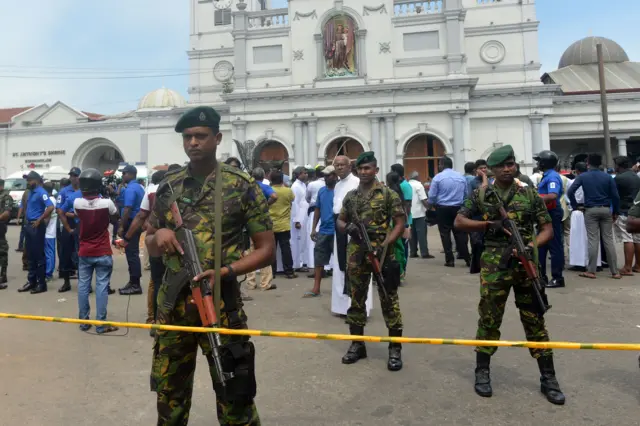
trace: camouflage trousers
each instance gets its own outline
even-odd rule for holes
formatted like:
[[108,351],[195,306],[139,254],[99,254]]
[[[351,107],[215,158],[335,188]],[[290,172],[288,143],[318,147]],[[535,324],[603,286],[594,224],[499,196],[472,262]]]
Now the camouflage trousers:
[[0,238],[0,267],[8,267],[8,257],[9,247],[8,242],[4,236]]
[[[218,380],[211,355],[211,348],[206,334],[165,331],[158,330],[155,338],[151,378],[151,390],[157,393],[158,426],[183,426],[188,424],[194,380],[198,347],[202,350],[208,362],[211,378],[214,383]],[[230,401],[216,395],[217,416],[220,425],[229,425],[260,426],[260,419],[253,399]],[[160,292],[158,296],[158,310],[157,323],[186,326],[202,326],[196,305],[190,301],[191,297],[188,293],[178,299],[175,309],[168,314],[162,310],[164,293]],[[225,313],[221,313],[221,324],[225,328],[229,322]],[[230,335],[220,335],[223,346],[230,342]],[[246,316],[240,308],[239,314],[246,328]]]
[[[346,322],[351,325],[360,326],[364,327],[366,324],[366,302],[370,283],[372,275],[372,268],[370,262],[359,253],[350,254],[347,265],[347,279],[351,292],[351,305],[347,312],[347,318]],[[399,330],[403,330],[403,324],[398,295],[397,290],[389,293],[386,299],[382,289],[377,286],[379,296],[384,320],[388,329]]]
[[[528,341],[549,341],[549,335],[545,325],[545,319],[533,311],[533,297],[531,293],[532,282],[528,279],[526,273],[520,264],[512,262],[509,269],[504,271],[500,270],[498,266],[503,249],[499,248],[486,247],[481,259],[481,271],[480,302],[478,307],[479,317],[476,339],[481,340],[500,340],[500,327],[502,323],[505,307],[511,288],[513,287],[516,305],[519,309],[520,317]],[[531,356],[536,358],[553,354],[551,349],[530,349]],[[481,352],[492,355],[497,351],[497,347],[477,347],[475,352]]]

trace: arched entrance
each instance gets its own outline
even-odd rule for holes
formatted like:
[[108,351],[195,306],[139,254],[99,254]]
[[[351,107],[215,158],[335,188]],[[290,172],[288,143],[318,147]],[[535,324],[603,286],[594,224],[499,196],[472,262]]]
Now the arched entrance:
[[273,166],[273,162],[284,161],[282,168],[282,173],[289,175],[289,162],[288,164],[289,156],[286,147],[280,142],[273,140],[267,140],[260,143],[256,149],[254,154],[259,167],[262,167],[267,173]]
[[350,137],[339,137],[331,142],[326,148],[325,157],[325,162],[327,165],[331,164],[336,156],[340,155],[344,155],[350,158],[353,162],[364,150],[360,142]]
[[72,159],[72,166],[79,167],[83,170],[87,168],[95,168],[101,172],[116,169],[120,163],[125,161],[123,155],[114,143],[106,139],[94,139],[86,142],[78,148]]
[[438,172],[438,165],[439,159],[445,156],[445,151],[444,144],[437,138],[429,134],[420,134],[413,137],[406,145],[403,160],[405,171],[408,177],[413,171],[417,171],[422,181],[426,180],[426,177],[434,177]]

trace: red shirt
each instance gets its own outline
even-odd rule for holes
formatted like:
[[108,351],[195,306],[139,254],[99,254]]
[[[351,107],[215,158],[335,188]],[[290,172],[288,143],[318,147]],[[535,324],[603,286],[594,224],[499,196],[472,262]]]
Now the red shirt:
[[96,257],[108,255],[112,255],[109,232],[110,216],[117,213],[117,209],[114,203],[110,199],[95,196],[78,198],[74,202],[74,207],[75,213],[80,220],[79,243],[79,249],[78,256],[85,257]]

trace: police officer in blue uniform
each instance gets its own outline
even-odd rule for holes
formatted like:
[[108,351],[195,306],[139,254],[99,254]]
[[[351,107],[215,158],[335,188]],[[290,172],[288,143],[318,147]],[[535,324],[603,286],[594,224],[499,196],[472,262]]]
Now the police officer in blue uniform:
[[[69,186],[70,182],[69,178],[62,178],[60,181],[60,190],[57,195],[56,200],[56,206],[61,206],[63,198],[66,197],[67,186]],[[56,230],[56,238],[57,242],[56,247],[58,260],[62,255],[61,247],[62,235],[63,227],[59,217],[57,217]],[[58,278],[62,278],[60,271]],[[58,264],[58,272],[60,270]]]
[[41,186],[42,178],[36,171],[31,171],[27,176],[27,185],[30,190],[30,194],[27,200],[25,219],[25,236],[28,264],[28,280],[26,284],[17,291],[22,292],[30,291],[31,294],[35,294],[42,293],[47,291],[47,285],[45,277],[45,266],[46,262],[45,251],[45,241],[46,225],[45,221],[53,213],[54,206],[50,199],[48,194]]
[[[62,285],[57,291],[61,293],[71,290],[70,279],[75,274],[74,252],[77,253],[79,233],[79,220],[75,214],[73,208],[74,200],[83,197],[78,185],[77,190],[73,187],[66,192],[65,200],[57,209],[60,220],[64,229],[62,237],[64,238],[60,243],[63,247],[60,259],[60,273],[64,281]],[[72,186],[76,181],[79,186],[79,178],[72,179]],[[80,169],[74,168],[78,171]]]
[[[121,238],[125,236],[140,208],[141,203],[144,196],[145,190],[137,181],[137,168],[132,165],[128,165],[123,168],[122,172],[123,182],[127,185],[122,194],[121,216],[119,227],[118,234]],[[142,289],[140,285],[140,281],[142,273],[139,251],[139,243],[141,235],[141,231],[139,228],[128,241],[125,250],[129,271],[130,278],[128,283],[123,287],[118,290],[120,295],[133,295],[142,294]]]
[[[549,150],[545,150],[533,157],[538,163],[538,167],[543,174],[542,178],[538,185],[538,192],[545,203],[552,220],[553,233],[554,233],[553,239],[546,245],[539,248],[539,262],[543,278],[546,283],[545,286],[549,288],[556,288],[565,286],[563,275],[563,270],[565,261],[564,254],[563,227],[562,219],[563,217],[563,212],[560,201],[563,195],[563,185],[561,177],[555,170],[559,160],[557,154]],[[552,279],[548,279],[546,271],[547,256],[550,251]]]

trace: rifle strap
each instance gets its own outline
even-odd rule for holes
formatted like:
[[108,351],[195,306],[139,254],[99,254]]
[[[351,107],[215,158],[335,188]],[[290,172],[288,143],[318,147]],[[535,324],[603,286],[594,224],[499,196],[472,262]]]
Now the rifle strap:
[[222,216],[223,212],[222,199],[222,184],[223,182],[221,162],[217,162],[215,172],[214,214],[214,245],[214,271],[213,300],[217,323],[218,327],[220,325],[221,297],[221,290],[222,244]]

